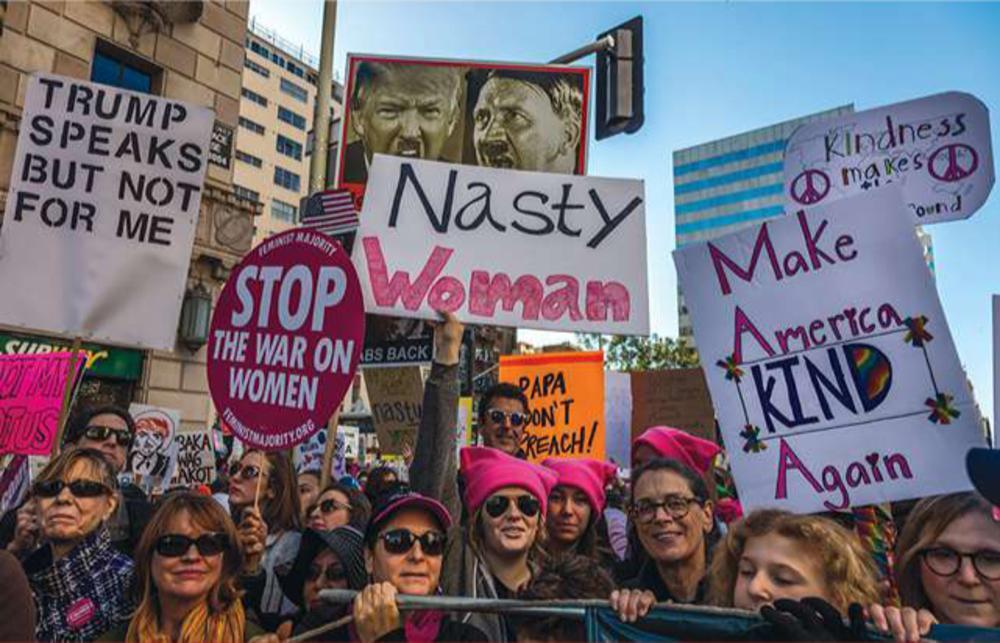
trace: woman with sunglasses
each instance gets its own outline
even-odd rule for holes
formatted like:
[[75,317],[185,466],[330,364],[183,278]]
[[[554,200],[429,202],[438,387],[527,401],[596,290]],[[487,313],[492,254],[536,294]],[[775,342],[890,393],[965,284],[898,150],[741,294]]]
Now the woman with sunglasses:
[[[230,509],[244,548],[244,576],[241,582],[247,591],[243,602],[257,613],[264,628],[271,631],[296,614],[298,607],[283,593],[278,579],[293,563],[301,541],[299,500],[293,466],[287,453],[249,450],[230,468],[229,497]],[[254,505],[259,480],[259,511]]]
[[548,534],[548,551],[552,554],[572,554],[585,556],[601,564],[609,572],[613,569],[617,560],[609,545],[603,513],[606,506],[605,488],[615,479],[617,468],[610,463],[589,459],[564,459],[548,458],[542,464],[558,476],[558,482],[549,495],[546,527]]
[[307,510],[308,526],[312,529],[320,531],[328,531],[348,524],[363,532],[366,528],[371,512],[371,506],[365,494],[342,483],[338,482],[329,485],[319,495],[316,502]]
[[68,449],[51,461],[36,479],[31,492],[39,519],[41,537],[45,544],[22,562],[38,606],[38,617],[35,636],[39,640],[92,640],[105,631],[128,621],[132,606],[128,591],[133,579],[133,562],[112,547],[106,524],[117,508],[116,477],[112,467],[100,452],[92,449]]
[[927,498],[920,501],[910,513],[897,541],[896,571],[900,596],[903,604],[910,607],[930,610],[941,623],[994,628],[1000,627],[1000,514],[978,493],[967,492]]

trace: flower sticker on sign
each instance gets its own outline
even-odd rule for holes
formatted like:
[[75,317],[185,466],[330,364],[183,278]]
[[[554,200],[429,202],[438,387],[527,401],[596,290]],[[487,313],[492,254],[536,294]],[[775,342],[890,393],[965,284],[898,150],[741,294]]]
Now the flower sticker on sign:
[[250,252],[231,274],[221,294],[213,316],[208,347],[208,377],[212,398],[223,422],[248,446],[268,450],[286,449],[305,441],[325,425],[351,385],[359,362],[364,334],[364,315],[360,285],[349,256],[332,238],[312,230],[291,230],[268,238]]

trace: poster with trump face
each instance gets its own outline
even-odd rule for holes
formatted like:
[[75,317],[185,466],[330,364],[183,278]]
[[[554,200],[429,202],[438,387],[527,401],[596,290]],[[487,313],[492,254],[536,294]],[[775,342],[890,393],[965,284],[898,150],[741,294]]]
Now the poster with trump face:
[[169,480],[173,477],[177,466],[178,448],[176,438],[180,425],[180,414],[178,410],[132,403],[128,409],[135,422],[136,430],[129,456],[129,467],[133,475],[154,484]]
[[347,93],[337,185],[351,191],[360,210],[374,154],[382,154],[471,165],[553,173],[585,174],[590,74],[590,68],[559,65],[536,65],[390,57],[352,54],[348,56]]

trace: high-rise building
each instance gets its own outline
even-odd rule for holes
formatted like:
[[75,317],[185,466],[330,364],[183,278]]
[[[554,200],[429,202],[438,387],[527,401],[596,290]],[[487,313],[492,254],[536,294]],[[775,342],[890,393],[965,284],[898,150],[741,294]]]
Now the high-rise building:
[[[673,157],[676,247],[680,248],[690,243],[710,240],[756,224],[784,213],[783,177],[783,160],[785,144],[789,136],[802,124],[853,112],[853,104],[840,107],[696,146],[675,151]],[[683,294],[678,290],[679,337],[693,343],[693,332]]]
[[[318,59],[252,18],[246,32],[242,91],[239,106],[239,126],[236,137],[234,183],[243,195],[262,204],[262,215],[256,220],[255,243],[297,224],[301,198],[308,195],[309,171],[312,150],[311,137],[318,78]],[[342,114],[343,89],[334,81],[331,123],[331,134],[339,131],[337,124]],[[337,136],[331,136],[335,152]],[[337,158],[332,152],[328,158]]]

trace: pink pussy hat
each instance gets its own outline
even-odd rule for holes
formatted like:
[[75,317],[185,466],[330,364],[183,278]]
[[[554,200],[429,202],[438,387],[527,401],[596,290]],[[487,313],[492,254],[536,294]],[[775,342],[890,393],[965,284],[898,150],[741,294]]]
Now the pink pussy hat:
[[460,468],[466,483],[464,498],[465,505],[470,514],[475,512],[495,491],[507,487],[518,487],[527,491],[539,501],[542,512],[546,512],[549,493],[558,480],[556,474],[541,466],[511,456],[497,449],[486,447],[467,447],[460,450]]
[[634,441],[632,447],[633,453],[641,444],[649,447],[662,457],[680,461],[700,474],[706,476],[715,457],[721,450],[717,444],[694,436],[679,429],[663,426],[655,426],[647,429]]
[[556,473],[558,477],[556,486],[565,486],[577,488],[585,494],[591,507],[594,512],[603,512],[606,505],[605,487],[614,480],[617,470],[615,466],[607,462],[590,459],[568,459],[548,458],[541,464]]

